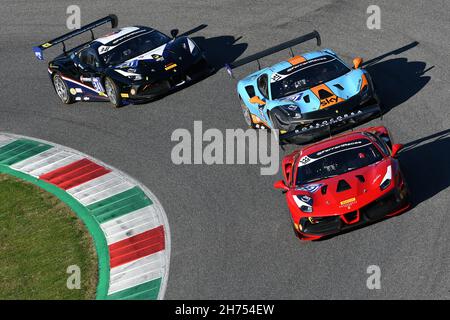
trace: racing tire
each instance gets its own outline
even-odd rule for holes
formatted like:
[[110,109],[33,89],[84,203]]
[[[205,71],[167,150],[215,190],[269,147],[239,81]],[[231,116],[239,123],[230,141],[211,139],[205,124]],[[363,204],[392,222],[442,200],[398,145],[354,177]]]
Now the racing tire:
[[255,129],[256,127],[252,120],[251,113],[247,106],[245,104],[240,96],[239,97],[241,109],[243,113],[244,117],[244,119],[248,127],[251,128]]
[[120,91],[118,87],[112,79],[106,76],[105,81],[105,90],[108,97],[112,105],[117,108],[121,107],[124,104],[120,95]]
[[74,102],[74,98],[71,94],[69,89],[66,83],[62,78],[62,77],[59,73],[55,73],[52,78],[53,85],[56,92],[61,101],[65,104],[70,104]]

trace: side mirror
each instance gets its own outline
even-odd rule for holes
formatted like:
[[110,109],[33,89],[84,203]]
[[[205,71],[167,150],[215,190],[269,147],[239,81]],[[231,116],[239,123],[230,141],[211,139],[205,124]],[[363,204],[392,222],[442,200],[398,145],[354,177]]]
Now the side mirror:
[[404,145],[402,144],[394,144],[392,147],[392,151],[391,156],[393,157],[397,157],[398,154],[400,150],[404,148]]
[[170,31],[172,38],[173,38],[175,39],[179,33],[179,30],[177,29],[173,29]]
[[257,96],[253,96],[255,97],[251,97],[249,101],[251,103],[261,105],[265,105],[265,103],[262,99]]
[[361,66],[363,62],[363,59],[361,57],[357,57],[353,59],[353,63],[354,69],[359,69]]
[[289,190],[289,188],[288,188],[283,180],[278,180],[280,181],[276,181],[273,186],[274,186],[275,189],[280,189],[284,191],[282,192],[285,192]]

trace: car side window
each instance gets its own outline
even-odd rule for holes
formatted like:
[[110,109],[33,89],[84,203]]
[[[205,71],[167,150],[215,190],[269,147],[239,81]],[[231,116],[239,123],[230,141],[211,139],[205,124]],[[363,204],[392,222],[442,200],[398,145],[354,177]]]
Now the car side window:
[[257,79],[257,83],[259,91],[260,91],[264,98],[268,99],[268,76],[267,74],[263,74]]
[[80,62],[83,66],[87,66],[94,70],[98,69],[100,67],[100,63],[98,58],[95,53],[92,50],[86,49],[82,51],[81,51],[79,55],[79,58]]
[[377,143],[382,150],[386,155],[390,155],[391,154],[391,150],[390,149],[384,141],[376,134],[371,134],[375,139]]

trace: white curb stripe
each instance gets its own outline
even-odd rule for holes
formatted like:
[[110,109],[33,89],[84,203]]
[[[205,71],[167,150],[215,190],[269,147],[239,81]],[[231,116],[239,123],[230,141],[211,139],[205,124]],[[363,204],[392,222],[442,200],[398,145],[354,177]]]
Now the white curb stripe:
[[156,228],[163,223],[158,220],[157,212],[153,205],[151,205],[137,210],[128,214],[108,221],[100,225],[105,234],[108,244],[109,245],[152,229]]
[[161,277],[163,276],[162,270],[165,266],[165,261],[164,257],[165,253],[164,250],[156,253],[117,267],[111,269],[110,278],[110,285],[108,294],[110,294],[130,288]]
[[72,195],[77,195],[81,193],[81,192],[85,192],[92,188],[97,188],[102,184],[106,183],[111,180],[115,179],[124,180],[115,173],[113,172],[109,172],[104,175],[101,176],[74,187],[71,188],[65,191]]
[[38,177],[54,170],[58,169],[62,167],[70,164],[83,158],[82,156],[55,148],[50,149],[32,157],[24,160],[13,165],[12,168],[19,171],[29,174],[35,177]]
[[4,146],[12,142],[17,140],[18,139],[13,139],[5,136],[1,136],[0,134],[0,147]]
[[110,172],[106,174],[101,176],[82,184],[69,189],[66,191],[84,205],[87,206],[91,204],[120,193],[137,186],[127,181],[120,176],[113,172]]
[[127,181],[121,180],[112,180],[114,181],[109,181],[104,184],[101,188],[97,189],[93,189],[85,195],[86,194],[79,195],[80,198],[75,197],[81,203],[85,206],[88,206],[92,204],[105,199],[113,196],[135,187],[136,186]]

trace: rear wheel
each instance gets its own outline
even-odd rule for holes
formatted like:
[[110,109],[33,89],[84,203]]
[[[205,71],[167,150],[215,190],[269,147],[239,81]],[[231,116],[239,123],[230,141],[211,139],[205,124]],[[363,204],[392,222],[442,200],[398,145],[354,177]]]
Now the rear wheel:
[[116,108],[122,106],[122,98],[121,98],[119,89],[113,80],[108,77],[105,80],[105,87],[106,93],[112,105],[113,104]]
[[60,74],[56,73],[53,76],[53,84],[56,92],[58,96],[63,103],[68,104],[73,103],[74,100],[65,81],[62,78]]

